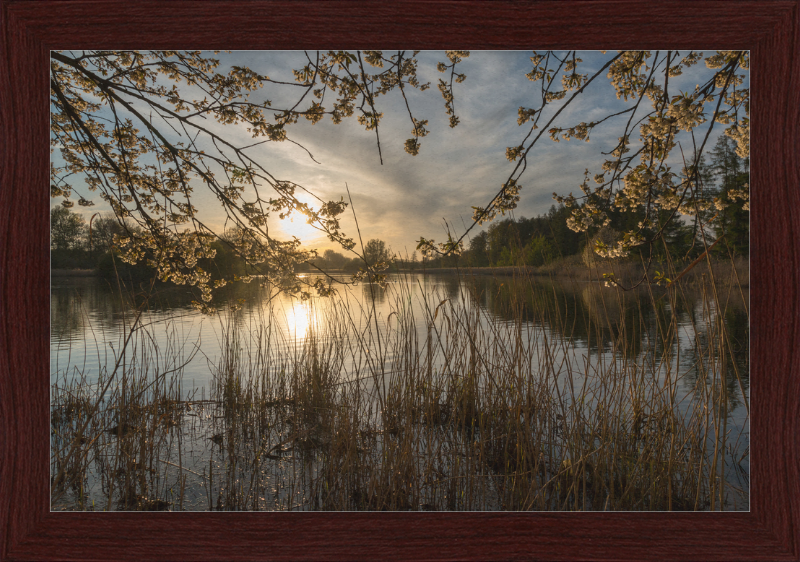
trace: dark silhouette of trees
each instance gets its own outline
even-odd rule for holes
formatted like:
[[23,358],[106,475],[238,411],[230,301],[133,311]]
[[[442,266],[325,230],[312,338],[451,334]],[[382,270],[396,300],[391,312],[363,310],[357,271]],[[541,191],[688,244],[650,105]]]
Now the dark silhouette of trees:
[[[749,206],[747,196],[749,177],[749,158],[742,158],[738,155],[733,141],[725,136],[721,136],[710,154],[710,168],[714,175],[717,198],[718,219],[713,224],[713,232],[716,239],[724,235],[726,244],[735,254],[749,254]],[[721,247],[719,252],[725,251]]]
[[392,257],[391,251],[384,241],[377,239],[371,239],[365,244],[363,255],[364,259],[370,266],[384,262],[390,261]]
[[60,251],[79,250],[83,249],[86,239],[87,228],[85,220],[79,215],[62,206],[52,208],[50,213],[51,233],[51,249]]

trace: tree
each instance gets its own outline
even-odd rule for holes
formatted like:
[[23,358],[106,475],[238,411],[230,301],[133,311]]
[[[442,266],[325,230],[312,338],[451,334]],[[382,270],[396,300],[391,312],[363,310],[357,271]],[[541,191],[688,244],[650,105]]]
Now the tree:
[[562,256],[572,255],[578,252],[581,238],[580,234],[571,229],[567,225],[567,221],[571,215],[571,211],[562,204],[557,207],[552,205],[547,215],[547,225],[548,237],[552,240],[558,254]]
[[[743,158],[749,156],[749,89],[741,87],[746,77],[737,72],[749,70],[749,53],[741,51],[719,51],[705,58],[706,67],[715,71],[711,78],[691,91],[670,96],[669,81],[704,58],[700,52],[623,51],[612,57],[593,75],[578,73],[580,59],[574,51],[562,56],[551,52],[533,54],[530,79],[542,83],[539,107],[519,108],[519,124],[532,123],[522,143],[507,148],[507,159],[518,163],[499,192],[487,207],[474,207],[474,221],[480,224],[514,208],[519,199],[520,181],[533,148],[546,130],[552,141],[575,139],[588,142],[592,131],[611,117],[630,114],[618,141],[593,176],[587,168],[579,197],[554,194],[554,198],[572,211],[567,225],[576,233],[611,224],[611,211],[640,213],[642,217],[634,227],[626,229],[614,244],[597,244],[594,250],[603,257],[624,257],[636,246],[648,252],[648,265],[653,256],[653,248],[663,237],[665,227],[682,215],[695,216],[709,207],[696,196],[700,181],[698,165],[715,123],[728,125],[724,133],[735,142],[737,154]],[[561,112],[598,77],[606,72],[618,97],[631,102],[631,106],[621,112],[596,120],[561,126],[554,124]],[[694,151],[677,162],[670,157],[681,135],[690,137]],[[708,120],[709,126],[701,139],[695,139],[694,130]],[[544,108],[562,98],[568,100],[556,110],[545,113]],[[448,240],[440,249],[450,251],[460,240]],[[676,163],[683,164],[680,174],[671,170]],[[631,139],[636,127],[640,134],[638,143]],[[744,189],[737,194],[746,202],[748,190]],[[537,135],[543,115],[549,116]],[[665,221],[659,221],[662,211],[668,213]],[[646,266],[640,282],[648,278]],[[591,179],[600,186],[591,188]],[[560,90],[556,81],[561,73]],[[432,241],[423,241],[431,249]],[[710,113],[705,105],[715,108]]]
[[692,219],[692,246],[689,253],[699,253],[695,248],[705,246],[704,237],[712,232],[710,226],[714,219],[717,211],[714,205],[714,199],[719,195],[715,187],[715,174],[712,166],[707,163],[705,154],[700,154],[697,161],[698,181],[694,190],[695,200],[699,203],[698,210]]
[[389,262],[391,260],[392,256],[391,252],[384,241],[377,239],[370,239],[364,247],[363,257],[369,266],[374,266],[378,264]]
[[[199,286],[203,299],[195,305],[206,310],[212,289],[211,277],[197,262],[216,253],[211,243],[221,234],[202,221],[194,205],[196,189],[209,189],[232,224],[249,233],[234,241],[233,250],[273,283],[302,296],[310,295],[294,268],[316,257],[314,250],[302,248],[298,239],[278,240],[270,233],[269,221],[299,214],[347,251],[355,251],[355,242],[341,231],[339,220],[347,205],[344,200],[304,203],[295,194],[309,191],[292,181],[278,179],[248,149],[256,144],[290,141],[288,131],[301,118],[315,124],[328,115],[335,124],[353,116],[375,138],[378,158],[382,160],[380,132],[382,97],[393,91],[404,99],[412,137],[404,141],[407,154],[419,154],[428,121],[413,116],[406,90],[429,88],[417,78],[417,52],[345,51],[306,53],[307,64],[294,70],[294,83],[261,75],[245,67],[235,66],[225,73],[216,72],[220,62],[199,52],[80,51],[51,53],[51,136],[64,161],[51,169],[51,194],[72,206],[71,193],[77,193],[79,206],[93,203],[72,178],[81,178],[86,190],[98,191],[120,220],[130,218],[140,229],[116,239],[128,262],[148,260],[163,280]],[[534,156],[533,149],[546,131],[551,140],[585,140],[611,117],[628,117],[616,144],[598,162],[599,173],[586,173],[581,197],[553,195],[570,211],[569,228],[579,232],[608,223],[612,211],[634,210],[644,217],[633,227],[625,230],[615,244],[595,248],[608,257],[627,255],[634,247],[650,248],[663,236],[663,226],[681,214],[695,216],[705,204],[695,196],[699,175],[697,165],[684,164],[679,174],[672,169],[681,165],[672,154],[679,136],[690,137],[703,122],[711,123],[685,162],[699,162],[715,122],[725,124],[741,159],[749,154],[749,90],[742,87],[749,64],[748,52],[722,50],[704,58],[714,75],[690,92],[670,92],[670,79],[704,59],[700,52],[624,51],[611,55],[598,70],[584,74],[576,51],[533,53],[528,78],[540,85],[541,98],[517,112],[523,138],[508,147],[505,157],[516,165],[493,199],[485,206],[474,206],[473,224],[458,237],[450,232],[443,244],[420,237],[418,248],[424,256],[459,254],[471,228],[514,210],[520,198],[522,177]],[[618,113],[578,123],[560,124],[561,112],[602,75],[608,75],[612,88],[629,106]],[[438,83],[450,127],[458,126],[454,87],[466,79],[459,66],[470,54],[466,51],[447,51],[437,69],[449,78]],[[262,87],[296,89],[295,103],[252,102],[249,96]],[[242,122],[255,140],[249,145],[237,144],[219,130]],[[327,294],[331,288],[321,279],[313,283],[317,293]],[[655,221],[662,211],[669,213],[666,222]],[[227,280],[218,278],[212,286],[222,286]],[[211,119],[224,128],[209,127]],[[600,186],[589,187],[591,176]]]
[[125,236],[136,230],[136,226],[129,220],[118,220],[114,215],[99,215],[91,223],[90,231],[87,235],[91,248],[95,251],[105,252],[109,251],[113,248],[115,239]]
[[487,231],[488,255],[490,263],[495,266],[510,265],[511,254],[509,249],[512,245],[516,248],[520,248],[521,246],[515,222],[509,218],[492,224]]
[[412,253],[410,261],[410,265],[412,269],[416,269],[417,264],[418,262],[418,258],[416,250],[415,249]]
[[342,254],[331,249],[326,249],[323,254],[324,265],[329,268],[334,269],[341,269],[344,265],[347,260],[346,256]]
[[[307,298],[301,279],[293,273],[296,266],[313,258],[316,252],[301,248],[298,240],[280,241],[269,234],[268,222],[272,214],[282,219],[298,213],[346,250],[353,250],[355,243],[341,231],[338,219],[346,207],[345,201],[320,201],[316,209],[294,196],[305,188],[290,181],[279,180],[243,146],[235,144],[206,124],[210,118],[223,125],[246,123],[256,143],[288,141],[287,129],[301,117],[315,123],[328,114],[336,124],[357,113],[359,123],[375,133],[380,155],[378,98],[398,88],[404,99],[406,88],[427,89],[416,77],[416,52],[387,54],[377,51],[316,53],[303,68],[294,70],[295,83],[274,80],[237,65],[225,74],[216,72],[220,61],[197,52],[157,51],[85,51],[77,52],[51,52],[51,136],[65,163],[51,168],[51,194],[73,204],[69,198],[79,187],[68,182],[71,177],[81,177],[88,191],[98,191],[119,219],[130,218],[142,229],[117,239],[125,260],[134,263],[151,251],[150,264],[158,270],[161,279],[200,287],[203,301],[194,305],[207,311],[211,295],[210,277],[198,264],[198,260],[214,256],[213,240],[220,235],[199,219],[192,192],[202,185],[213,193],[232,224],[248,232],[233,249],[250,264],[257,266],[268,281]],[[459,123],[454,108],[453,84],[465,78],[454,69],[469,52],[448,51],[439,71],[449,73],[450,79],[439,84],[452,127]],[[282,107],[249,101],[249,94],[266,85],[299,88],[298,102]],[[407,153],[418,154],[427,121],[415,119],[409,110],[413,137],[405,143]],[[321,294],[328,294],[330,288],[319,279],[313,286]],[[87,194],[79,194],[78,205],[93,205]],[[213,286],[222,286],[226,280],[217,280]],[[366,72],[365,65],[379,71]]]
[[70,211],[69,209],[63,206],[59,206],[52,208],[50,213],[51,221],[51,249],[59,251],[68,251],[82,249],[86,232],[86,227],[85,220],[79,215]]
[[716,238],[726,235],[726,244],[737,254],[749,251],[749,207],[746,196],[749,179],[749,159],[739,157],[731,139],[725,136],[721,136],[710,154],[711,158],[710,167],[714,174],[719,186],[713,201],[719,217],[714,223],[713,230]]
[[523,256],[524,265],[533,266],[540,266],[550,262],[556,255],[551,243],[547,240],[545,236],[539,234],[530,238],[524,248],[524,258]]
[[486,231],[482,231],[471,238],[469,243],[470,261],[470,265],[477,267],[489,266],[489,258],[487,253],[488,239],[488,235]]

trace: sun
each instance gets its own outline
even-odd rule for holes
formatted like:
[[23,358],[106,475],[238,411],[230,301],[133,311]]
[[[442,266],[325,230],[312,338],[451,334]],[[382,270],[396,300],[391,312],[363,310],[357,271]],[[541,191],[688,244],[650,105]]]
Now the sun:
[[320,232],[306,221],[309,219],[301,213],[295,211],[290,218],[284,219],[279,222],[280,229],[289,237],[295,237],[303,242],[307,242],[319,236]]
[[[294,210],[289,217],[279,220],[277,224],[283,234],[289,237],[295,237],[304,243],[309,243],[323,235],[320,231],[308,222],[309,217],[299,210]],[[309,208],[316,209],[316,201],[311,197],[304,193],[296,193],[295,196],[297,200]]]

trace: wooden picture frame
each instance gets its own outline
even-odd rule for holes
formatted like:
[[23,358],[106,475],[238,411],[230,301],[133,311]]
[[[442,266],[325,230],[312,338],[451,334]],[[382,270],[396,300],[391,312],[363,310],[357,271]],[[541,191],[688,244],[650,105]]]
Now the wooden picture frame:
[[[479,1],[313,2],[232,0],[219,2],[92,0],[1,1],[0,94],[2,164],[0,168],[0,560],[125,559],[231,560],[248,559],[566,559],[799,560],[800,552],[800,244],[797,237],[800,220],[800,17],[798,1],[581,1],[569,2]],[[752,51],[752,87],[751,384],[751,512],[745,513],[51,513],[49,496],[48,383],[49,326],[48,51],[54,49],[89,47],[126,48],[287,49],[324,46],[341,48],[382,47],[498,49],[569,48],[744,48]]]

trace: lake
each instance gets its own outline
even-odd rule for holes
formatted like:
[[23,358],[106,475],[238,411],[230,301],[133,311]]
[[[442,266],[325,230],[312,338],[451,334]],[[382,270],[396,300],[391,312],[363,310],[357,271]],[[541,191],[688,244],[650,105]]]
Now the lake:
[[[560,279],[408,274],[391,274],[385,288],[370,283],[338,285],[337,296],[303,301],[252,283],[221,290],[219,312],[205,316],[191,307],[191,297],[177,288],[138,289],[135,296],[97,278],[53,278],[51,293],[51,380],[55,411],[63,412],[65,398],[81,395],[88,404],[104,389],[104,404],[83,431],[95,434],[81,460],[81,482],[53,498],[53,509],[429,509],[749,509],[749,339],[747,290],[726,287],[716,295],[700,287],[679,291],[650,287],[628,292]],[[134,403],[133,395],[146,407],[167,396],[177,406],[175,423],[159,432],[150,413],[150,435],[125,453],[122,433],[109,435],[108,428],[121,420],[118,402]],[[317,381],[310,373],[325,372],[325,414],[298,430],[298,401]],[[414,457],[405,487],[381,476],[389,454]],[[358,454],[334,452],[343,423],[358,424]],[[333,458],[362,476],[356,484],[326,475]],[[80,428],[80,416],[54,433],[53,449],[69,446],[65,433]],[[527,493],[503,481],[505,471],[527,475]],[[469,486],[451,482],[460,463],[469,463]],[[388,412],[402,421],[399,434],[387,427]],[[655,488],[669,490],[662,506]],[[598,483],[601,464],[611,476]],[[373,431],[372,446],[361,441]],[[58,477],[60,460],[50,470]],[[666,476],[645,476],[661,469]]]

